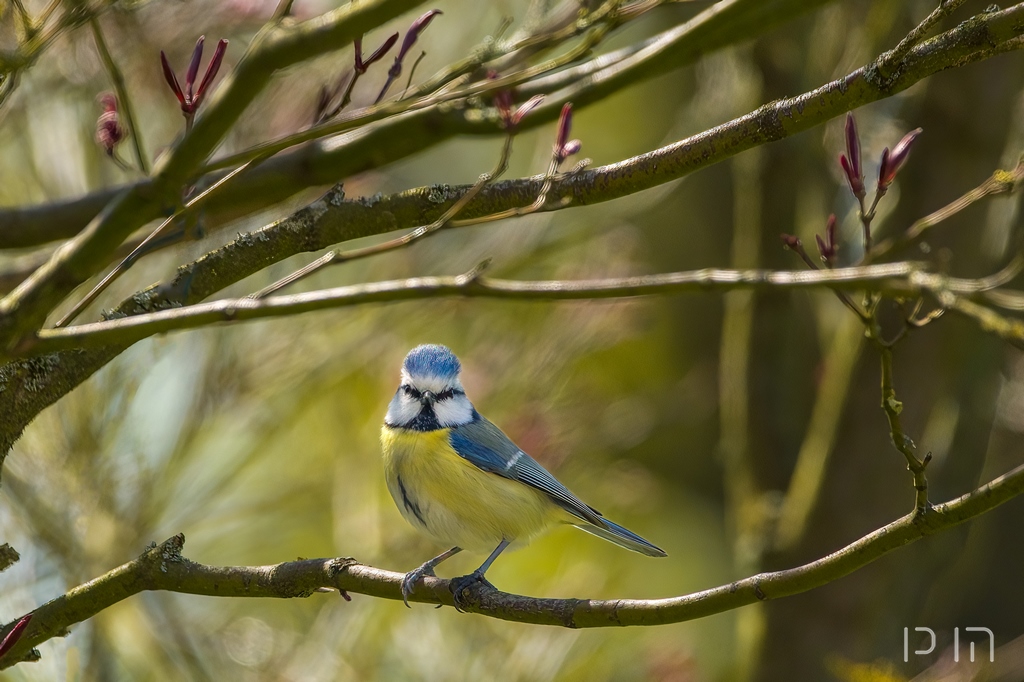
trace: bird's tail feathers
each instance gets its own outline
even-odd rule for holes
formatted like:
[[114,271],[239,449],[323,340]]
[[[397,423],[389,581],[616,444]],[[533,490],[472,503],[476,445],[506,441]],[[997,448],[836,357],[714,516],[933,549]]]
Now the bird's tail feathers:
[[588,523],[573,523],[576,527],[620,546],[651,557],[667,557],[666,552],[638,535],[619,525],[606,519],[602,518],[603,527]]

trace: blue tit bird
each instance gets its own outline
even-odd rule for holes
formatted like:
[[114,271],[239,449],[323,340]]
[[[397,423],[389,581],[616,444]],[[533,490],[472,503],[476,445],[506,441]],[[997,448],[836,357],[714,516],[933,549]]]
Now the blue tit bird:
[[598,511],[584,503],[474,408],[460,382],[461,363],[447,346],[421,345],[410,351],[404,361],[399,388],[390,403],[381,435],[387,486],[402,515],[418,529],[451,548],[406,574],[401,585],[405,606],[417,580],[434,575],[435,566],[463,550],[492,552],[479,568],[471,574],[453,579],[450,585],[458,603],[462,590],[478,580],[488,584],[483,575],[500,553],[510,546],[521,546],[556,524],[569,524],[631,550],[653,557],[666,557],[664,550],[604,517]]

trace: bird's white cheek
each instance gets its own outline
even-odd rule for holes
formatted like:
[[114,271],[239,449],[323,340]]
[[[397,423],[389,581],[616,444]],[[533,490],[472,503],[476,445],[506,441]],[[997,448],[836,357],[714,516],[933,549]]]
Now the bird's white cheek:
[[403,393],[399,393],[394,396],[391,402],[385,419],[388,424],[401,425],[406,424],[412,421],[418,416],[421,407],[419,402],[414,400]]
[[440,425],[444,427],[451,427],[464,425],[473,421],[473,407],[469,400],[464,396],[456,396],[446,400],[438,401],[434,406],[434,411]]

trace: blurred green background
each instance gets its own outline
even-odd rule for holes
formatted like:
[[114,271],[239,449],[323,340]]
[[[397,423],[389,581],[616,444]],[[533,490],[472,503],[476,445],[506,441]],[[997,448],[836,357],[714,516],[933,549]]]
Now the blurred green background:
[[[258,564],[337,554],[403,572],[441,551],[402,520],[384,486],[377,434],[405,352],[419,342],[447,343],[463,359],[466,388],[475,405],[587,502],[669,551],[668,560],[649,560],[567,527],[499,560],[487,576],[504,591],[550,597],[643,598],[686,594],[761,570],[793,566],[832,551],[911,510],[912,486],[879,408],[878,361],[835,298],[825,293],[765,293],[560,304],[443,300],[373,306],[176,334],[139,343],[34,421],[5,464],[0,535],[20,551],[23,559],[0,577],[0,617],[11,619],[139,554],[147,544],[184,532],[186,557],[209,564]],[[988,626],[1008,652],[1023,629],[1021,501],[1017,499],[977,522],[897,551],[851,576],[806,594],[693,622],[661,627],[575,631],[528,626],[354,595],[350,604],[328,593],[293,601],[220,599],[160,593],[135,596],[40,647],[42,660],[3,672],[10,680],[819,680],[906,680],[950,654],[953,627]],[[489,256],[496,275],[518,278],[599,277],[741,264],[800,269],[798,260],[779,246],[779,232],[798,233],[809,245],[831,211],[840,217],[848,262],[857,258],[855,209],[838,173],[841,120],[673,183],[607,204],[445,232],[405,250],[331,269],[297,285],[295,291],[415,275],[461,273]],[[802,93],[857,68],[896,42],[937,3],[842,0],[652,80],[636,84],[576,114],[574,133],[595,165],[613,162],[717,125],[778,97]],[[892,234],[1015,162],[1024,145],[1024,63],[1013,53],[936,76],[857,113],[869,175],[882,149],[916,126],[925,128],[909,164],[881,206],[880,230]],[[1018,464],[1024,455],[1024,358],[963,320],[947,318],[913,335],[895,351],[896,380],[907,430],[933,457],[932,500],[950,499]],[[32,68],[0,114],[0,205],[21,206],[69,198],[132,179],[95,146],[96,95],[111,88],[87,29],[63,36]],[[224,74],[272,9],[273,1],[177,1],[117,3],[101,20],[114,56],[125,72],[148,150],[158,152],[181,131],[182,117],[159,72],[159,49],[183,72],[196,36],[231,38]],[[1019,225],[1016,195],[976,205],[935,231],[923,254],[962,276],[984,276],[1004,262]],[[492,166],[502,143],[496,138],[450,140],[404,161],[344,180],[349,198],[442,182],[469,183]],[[283,73],[227,139],[227,152],[307,125],[319,89],[350,63],[347,50]],[[423,36],[422,77],[463,56],[506,16],[525,17],[528,0],[437,0],[444,13]],[[113,286],[90,316],[235,236],[282,216],[320,193],[313,189],[280,206],[149,257]],[[830,454],[821,494],[803,534],[781,549],[768,529],[802,447]],[[672,3],[615,33],[600,49],[615,49],[675,25],[711,5]],[[554,131],[549,125],[517,138],[509,178],[544,172]],[[930,626],[940,637],[936,653],[903,663],[903,627]],[[311,260],[307,255],[280,263],[225,293],[244,296]],[[748,452],[757,494],[737,492],[734,461]],[[386,68],[377,68],[356,89],[356,105],[372,100]],[[441,576],[462,575],[482,559],[462,554],[441,567]],[[370,49],[392,30],[404,30],[415,13],[366,36]],[[296,0],[300,18],[332,8],[330,2]],[[982,10],[985,3],[968,1],[956,21]]]

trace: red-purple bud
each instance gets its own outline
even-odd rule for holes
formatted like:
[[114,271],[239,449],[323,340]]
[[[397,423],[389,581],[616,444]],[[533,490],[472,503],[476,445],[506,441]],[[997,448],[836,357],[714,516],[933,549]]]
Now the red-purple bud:
[[396,32],[387,38],[369,57],[364,60],[362,56],[362,50],[361,37],[354,41],[355,56],[354,60],[355,64],[354,68],[357,73],[364,74],[372,64],[378,61],[386,55],[398,40],[399,34]]
[[572,106],[571,102],[567,102],[563,106],[560,116],[554,150],[554,155],[559,164],[568,157],[576,153],[580,150],[582,144],[580,140],[570,140],[569,137],[571,133],[572,125]]
[[569,140],[572,126],[572,102],[566,102],[561,111],[559,120],[555,145],[556,149],[561,150]]
[[792,250],[798,250],[802,245],[801,241],[798,237],[783,232],[780,237],[786,247]]
[[399,33],[395,32],[384,41],[381,46],[376,49],[364,63],[364,66],[367,67],[384,57],[396,43],[399,37]]
[[855,119],[851,112],[848,112],[845,125],[845,139],[847,155],[851,166],[853,170],[858,176],[862,176],[861,155],[861,147]]
[[923,128],[917,128],[904,136],[891,151],[884,148],[879,168],[878,189],[881,193],[886,191],[908,159],[911,148],[917,137],[923,132]]
[[215,77],[222,63],[228,41],[223,39],[219,41],[201,82],[194,91],[195,80],[198,73],[204,46],[205,37],[201,36],[197,41],[186,75],[186,86],[183,91],[180,86],[175,74],[168,61],[165,53],[161,51],[161,63],[164,77],[172,91],[178,100],[183,113],[188,120],[193,117],[201,102],[208,87]]
[[[512,124],[512,107],[513,105],[512,94],[510,90],[499,90],[493,96],[493,102],[503,123],[504,127],[509,128]],[[497,78],[497,74],[491,75],[489,73],[488,78]]]
[[823,262],[828,263],[829,260],[827,255],[828,251],[827,246],[821,236],[815,233],[815,239],[821,258]]
[[97,120],[95,136],[96,142],[108,156],[113,156],[115,147],[125,136],[125,129],[121,126],[117,109],[117,99],[112,93],[105,93],[98,99],[104,111]]
[[226,39],[221,39],[218,43],[215,52],[208,65],[202,81],[196,93],[194,101],[194,107],[198,108],[209,84],[213,81],[222,63],[228,42]]
[[863,182],[863,177],[856,172],[845,154],[840,154],[840,164],[847,178],[848,184],[853,194],[859,199],[863,199],[866,194]]
[[845,135],[846,155],[840,155],[840,163],[846,176],[852,192],[858,199],[862,200],[866,194],[863,179],[861,160],[861,147],[855,120],[852,114],[848,112],[845,127]]
[[32,614],[27,614],[20,619],[3,639],[0,643],[0,657],[5,654],[20,640],[32,617]]
[[182,107],[183,111],[185,110],[186,100],[175,75],[163,50],[160,53],[163,73],[166,81]]
[[193,99],[193,87],[199,68],[203,52],[205,36],[200,36],[196,43],[186,76],[186,92],[189,99]]
[[822,261],[830,267],[834,266],[838,250],[837,227],[837,222],[835,214],[831,214],[828,219],[825,231],[825,238],[815,234],[815,238]]
[[560,156],[564,159],[577,153],[580,151],[582,144],[580,139],[573,139],[562,146]]
[[428,11],[415,20],[406,33],[401,47],[393,65],[389,71],[389,75],[392,79],[396,78],[400,75],[403,61],[408,52],[416,42],[421,32],[427,27],[434,17],[444,13],[439,10],[434,9]]
[[401,75],[403,62],[406,55],[418,39],[419,35],[427,26],[435,16],[442,14],[441,10],[430,10],[415,20],[406,33],[401,47],[388,73],[388,77],[374,103],[378,103],[383,99],[393,82]]
[[[541,104],[545,97],[544,95],[535,95],[521,105],[514,112],[512,108],[514,104],[512,90],[497,90],[492,97],[492,101],[499,114],[502,125],[506,130],[512,130],[534,109]],[[485,77],[489,80],[499,79],[499,74],[491,69]]]

